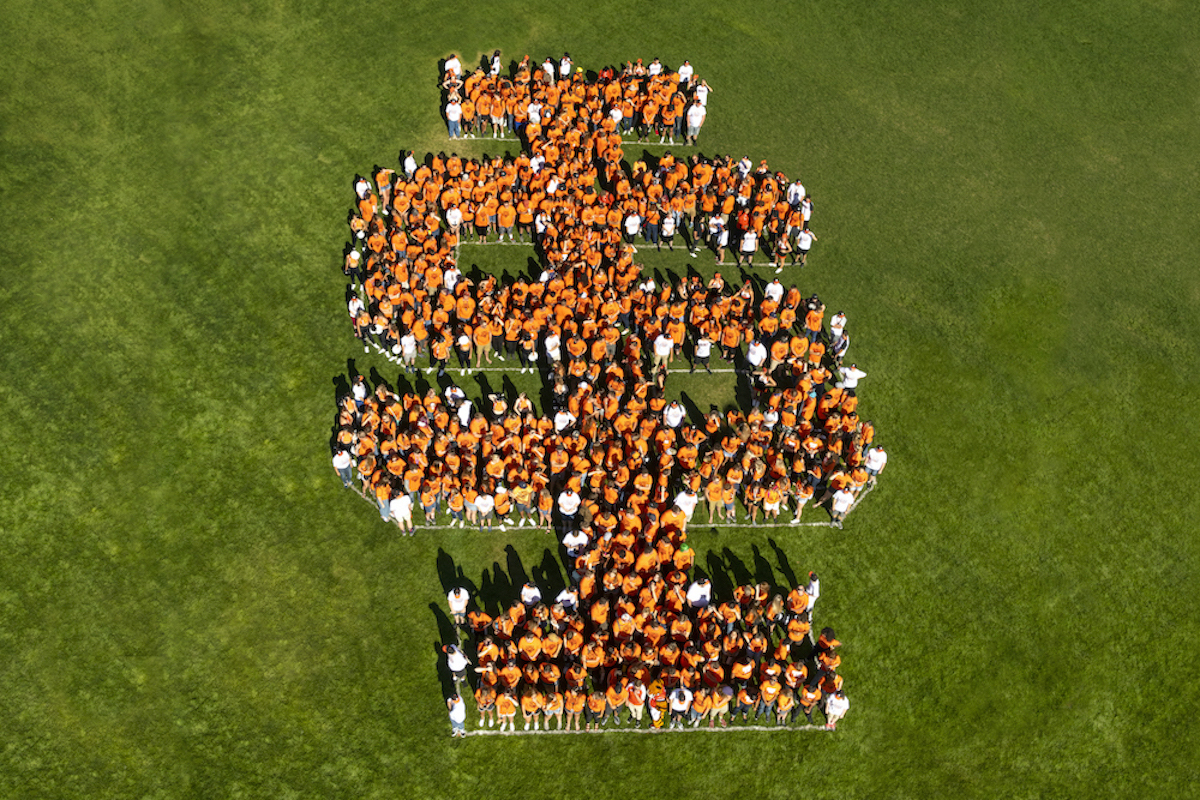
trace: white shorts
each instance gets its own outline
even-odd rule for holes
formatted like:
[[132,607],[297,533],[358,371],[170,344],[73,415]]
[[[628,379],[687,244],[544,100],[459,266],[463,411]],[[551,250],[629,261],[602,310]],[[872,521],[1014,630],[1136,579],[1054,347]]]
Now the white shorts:
[[767,502],[769,503],[764,503],[764,510],[768,512],[778,512],[780,508],[780,502],[771,503]]

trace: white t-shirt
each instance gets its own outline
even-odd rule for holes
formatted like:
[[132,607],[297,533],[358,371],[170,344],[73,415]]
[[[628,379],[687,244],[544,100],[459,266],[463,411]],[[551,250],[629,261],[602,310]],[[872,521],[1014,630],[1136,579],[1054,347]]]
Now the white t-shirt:
[[682,406],[677,402],[673,401],[664,411],[664,421],[669,428],[676,428],[680,426],[686,415],[686,413]]
[[471,418],[473,405],[470,400],[463,400],[458,409],[458,416],[460,424],[464,427],[468,427]]
[[572,491],[568,490],[561,493],[557,499],[558,508],[563,515],[568,516],[574,515],[579,509],[581,502],[580,496]]
[[708,605],[711,600],[712,588],[710,582],[695,581],[689,586],[686,596],[688,604],[693,607],[703,607]]
[[556,413],[554,419],[555,428],[556,432],[561,432],[575,423],[576,417],[569,411],[564,409]]
[[669,700],[671,710],[680,712],[687,711],[690,707],[692,702],[693,696],[692,692],[684,686],[679,686],[670,693]]
[[861,378],[866,377],[867,373],[853,366],[842,371],[843,385],[844,389],[852,389],[856,388],[858,383]]
[[784,288],[781,282],[777,278],[765,287],[764,293],[766,297],[776,302],[780,302],[784,294]]
[[560,352],[561,339],[558,334],[553,332],[546,337],[544,345],[548,358],[552,361],[557,361],[561,360],[561,350]]
[[868,452],[865,462],[865,467],[877,472],[882,470],[887,462],[887,454],[880,446],[872,449]]
[[639,215],[634,213],[625,218],[624,225],[626,232],[630,236],[635,235],[640,231],[641,219]]
[[688,82],[694,74],[694,67],[686,61],[679,67],[678,71],[677,71],[681,82]]
[[461,697],[456,700],[450,700],[449,705],[449,718],[451,722],[458,723],[465,723],[466,717],[466,708],[465,703]]
[[405,158],[403,168],[406,174],[409,175],[414,174],[418,167],[416,160],[412,153],[409,153]]
[[573,65],[571,60],[568,56],[564,56],[559,65],[559,74],[564,77],[569,76]]
[[700,101],[702,106],[707,106],[707,100],[710,90],[708,86],[704,83],[702,83],[695,89],[695,95]]
[[847,316],[843,313],[839,313],[830,319],[830,331],[833,338],[840,338],[847,322]]
[[686,115],[687,124],[691,127],[701,127],[705,120],[706,116],[706,110],[703,104],[699,104],[693,103],[688,109]]
[[448,103],[445,110],[448,121],[461,121],[462,113],[461,103],[451,101],[453,102]]
[[762,365],[767,357],[767,350],[764,345],[756,340],[749,347],[747,353],[747,360],[755,367]]
[[742,253],[751,253],[757,248],[757,235],[755,231],[749,230],[744,233],[741,242],[740,248]]
[[676,496],[673,501],[684,513],[686,518],[690,521],[692,515],[698,504],[699,498],[695,493],[687,490],[682,490]]
[[542,596],[539,588],[535,586],[529,586],[527,585],[522,587],[520,594],[521,602],[527,606],[535,605],[542,600]]
[[462,614],[466,612],[470,596],[468,591],[465,588],[459,587],[452,590],[448,593],[448,605],[452,613],[458,614]]
[[[578,605],[578,591],[571,587],[563,589],[556,597],[555,602],[561,604],[566,608],[573,608]],[[571,534],[563,540],[565,544],[567,538],[571,538],[574,536],[583,536],[584,543],[588,538],[581,533]]]
[[712,342],[706,337],[701,336],[695,343],[694,352],[695,358],[706,358],[710,356],[712,346]]
[[480,493],[475,500],[475,504],[480,514],[485,515],[489,513],[494,509],[495,501],[493,496],[485,493]]
[[356,295],[350,299],[348,306],[348,312],[351,318],[357,318],[359,312],[364,309],[363,301]]
[[661,233],[664,238],[670,238],[676,233],[676,224],[674,216],[670,214],[663,217],[661,225]]
[[832,507],[834,512],[839,513],[846,513],[854,503],[854,494],[847,489],[842,489],[834,494]]
[[460,226],[463,219],[463,214],[461,210],[458,206],[451,206],[446,213],[446,220],[448,225],[452,228]]
[[663,70],[662,64],[656,59],[649,64],[647,69],[648,75],[653,76],[661,74]]
[[654,342],[654,352],[656,356],[663,357],[669,356],[673,352],[674,346],[674,340],[669,336],[664,333],[659,335]]
[[789,204],[794,205],[800,203],[805,196],[805,187],[798,179],[788,186],[786,198]]
[[827,715],[843,716],[848,711],[849,705],[849,700],[844,694],[840,697],[836,693],[827,696],[826,705],[826,709]]
[[465,654],[459,648],[454,647],[447,653],[448,665],[451,670],[455,672],[465,670],[469,663]]
[[540,112],[542,107],[541,103],[536,101],[529,104],[527,108],[527,116],[529,124],[540,124]]
[[401,337],[400,342],[402,352],[407,355],[416,355],[416,339],[414,333],[408,332]]
[[797,236],[797,247],[803,251],[810,249],[813,242],[813,237],[810,231],[802,230]]
[[552,59],[547,58],[543,64],[542,67],[550,81],[554,81],[556,76],[556,67]]
[[[569,533],[562,539],[562,543],[569,553],[583,548],[589,541],[587,535],[580,531]],[[561,593],[558,600],[562,601]]]
[[340,450],[334,455],[332,462],[334,467],[339,470],[350,467],[352,463],[352,458],[348,451]]
[[456,76],[461,77],[462,73],[462,66],[460,61],[456,56],[454,56],[445,62],[445,71],[453,72]]
[[413,503],[410,497],[406,494],[401,494],[392,499],[389,504],[389,511],[391,516],[397,520],[407,520],[411,519]]

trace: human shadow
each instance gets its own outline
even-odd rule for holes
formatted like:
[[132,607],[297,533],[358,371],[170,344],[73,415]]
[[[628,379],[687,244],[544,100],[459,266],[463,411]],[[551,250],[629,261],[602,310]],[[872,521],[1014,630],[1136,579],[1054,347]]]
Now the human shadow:
[[786,553],[779,546],[774,538],[768,538],[767,543],[773,550],[781,572],[789,587],[793,587],[797,585],[797,579]]

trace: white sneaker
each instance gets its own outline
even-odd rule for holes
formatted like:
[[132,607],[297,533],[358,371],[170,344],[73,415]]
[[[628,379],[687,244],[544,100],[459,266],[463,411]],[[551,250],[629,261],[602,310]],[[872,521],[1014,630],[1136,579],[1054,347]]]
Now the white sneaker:
[[503,362],[504,361],[506,361],[505,357],[502,355],[498,355],[498,359]]
[[789,524],[796,525],[794,524],[799,524],[800,520],[800,518],[798,517],[794,517],[790,522]]

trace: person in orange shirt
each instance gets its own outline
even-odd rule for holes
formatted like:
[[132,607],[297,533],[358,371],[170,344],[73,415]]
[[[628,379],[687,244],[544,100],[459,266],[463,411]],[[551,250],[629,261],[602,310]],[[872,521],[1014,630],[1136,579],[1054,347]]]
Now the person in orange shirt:
[[529,687],[523,692],[520,703],[524,722],[524,730],[529,730],[532,723],[534,730],[540,730],[540,713],[545,702],[541,692],[537,688]]
[[495,703],[497,715],[500,722],[500,732],[504,732],[507,724],[509,733],[515,731],[515,716],[517,708],[517,704],[513,698],[511,692],[507,690],[498,695]]
[[586,703],[587,730],[597,730],[604,716],[607,705],[605,694],[597,689],[588,695]]
[[566,729],[571,731],[573,723],[575,732],[580,730],[580,718],[585,707],[586,699],[586,692],[581,688],[571,687],[566,693],[564,697],[564,701],[566,721]]

